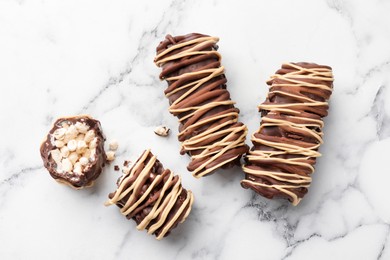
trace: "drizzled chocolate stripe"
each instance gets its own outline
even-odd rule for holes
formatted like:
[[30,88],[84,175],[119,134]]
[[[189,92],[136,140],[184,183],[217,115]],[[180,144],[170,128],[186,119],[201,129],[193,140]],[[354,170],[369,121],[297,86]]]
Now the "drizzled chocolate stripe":
[[168,169],[164,169],[162,165],[150,151],[146,150],[136,162],[131,169],[125,171],[122,177],[118,180],[118,187],[116,191],[109,194],[109,200],[105,205],[111,205],[116,204],[120,209],[121,213],[128,218],[136,221],[138,230],[147,229],[149,234],[154,234],[159,240],[168,235],[172,229],[180,223],[184,222],[191,210],[193,201],[193,195],[191,191],[182,188],[180,176],[175,175]]
[[210,174],[215,170],[221,167],[228,168],[238,163],[242,155],[250,149],[245,144],[247,129],[245,125],[238,121],[239,110],[234,105],[226,88],[226,79],[224,73],[224,68],[221,64],[221,55],[216,51],[219,38],[193,33],[187,35],[174,37],[167,35],[157,48],[157,55],[155,59],[155,64],[163,69],[159,79],[165,79],[169,85],[165,91],[170,103],[169,111],[180,119],[179,133],[178,138],[182,145],[181,154],[187,153],[193,158],[187,169],[197,178]]
[[288,199],[296,206],[307,192],[311,182],[311,175],[314,171],[314,166],[317,158],[321,155],[318,151],[319,146],[323,143],[322,137],[323,117],[327,116],[328,106],[327,102],[333,90],[333,80],[332,69],[327,66],[300,62],[302,63],[285,63],[267,82],[270,87],[267,100],[258,107],[262,114],[262,120],[259,130],[252,135],[253,147],[246,157],[246,163],[243,167],[247,177],[240,184],[245,188],[250,188],[267,198],[279,197]]

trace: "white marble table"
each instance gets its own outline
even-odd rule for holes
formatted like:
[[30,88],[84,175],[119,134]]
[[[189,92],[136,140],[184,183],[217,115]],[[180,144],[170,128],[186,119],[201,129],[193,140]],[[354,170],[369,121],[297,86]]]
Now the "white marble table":
[[[390,259],[390,171],[387,163],[390,159],[390,2],[385,0],[369,1],[345,0],[311,1],[307,0],[245,1],[50,1],[1,0],[0,9],[0,259],[365,259]],[[257,129],[260,118],[256,106],[263,101],[267,92],[265,81],[285,61],[309,61],[333,66],[335,78],[335,88],[330,104],[330,114],[326,119],[325,140],[309,192],[299,206],[294,207],[285,201],[270,201],[241,188],[239,182],[244,176],[238,167],[196,181],[185,168],[190,158],[178,154],[180,145],[176,138],[178,122],[167,110],[168,103],[162,92],[167,84],[158,80],[159,69],[153,64],[155,48],[168,32],[175,35],[199,32],[221,37],[219,44],[228,80],[228,89],[241,111],[241,120],[248,125],[250,134]],[[167,167],[182,175],[184,186],[194,191],[196,201],[190,217],[167,238],[161,241],[136,230],[134,222],[125,220],[116,207],[106,208],[103,204],[120,173],[113,170],[113,165],[106,168],[94,188],[77,191],[56,183],[43,168],[38,146],[57,116],[88,113],[100,120],[108,140],[117,139],[120,144],[116,165],[149,147]],[[161,123],[173,129],[168,139],[157,137],[152,130]]]

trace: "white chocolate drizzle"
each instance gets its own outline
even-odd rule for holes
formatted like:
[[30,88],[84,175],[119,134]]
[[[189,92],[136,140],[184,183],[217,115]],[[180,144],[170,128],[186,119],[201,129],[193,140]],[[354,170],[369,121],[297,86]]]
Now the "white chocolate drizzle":
[[[222,161],[222,156],[232,149],[245,146],[245,142],[247,131],[246,125],[233,125],[238,122],[238,111],[234,111],[221,113],[203,118],[190,125],[185,125],[185,120],[188,120],[216,107],[221,106],[232,106],[236,103],[229,99],[223,100],[214,99],[210,102],[197,105],[185,105],[181,102],[187,101],[189,96],[209,81],[224,74],[224,66],[219,67],[199,70],[194,72],[189,72],[176,76],[165,78],[168,82],[172,82],[195,76],[197,79],[178,87],[166,94],[167,98],[179,91],[185,90],[183,94],[172,103],[169,110],[173,115],[184,114],[178,121],[185,126],[178,135],[180,137],[184,135],[189,131],[220,120],[227,119],[223,123],[215,125],[202,132],[188,138],[182,142],[182,150],[189,152],[196,150],[203,150],[195,155],[191,155],[193,161],[197,159],[201,163],[191,172],[194,177],[199,178],[212,172],[222,166],[240,157],[243,154],[237,154],[233,156],[226,156]],[[156,65],[160,67],[169,62],[200,55],[213,55],[221,62],[221,55],[212,48],[208,49],[205,46],[214,46],[219,40],[219,38],[206,36],[172,45],[156,56],[155,61]],[[171,54],[174,51],[184,47],[188,48],[177,53]],[[207,142],[207,140],[213,140],[218,137],[222,137],[218,141]],[[209,165],[217,160],[219,161],[211,167]]]
[[[118,187],[114,195],[105,205],[110,205],[117,204],[127,196],[127,200],[120,210],[122,214],[126,216],[132,213],[145,203],[156,193],[153,192],[160,192],[157,199],[151,206],[151,210],[137,226],[138,231],[147,228],[149,235],[162,228],[157,237],[158,240],[162,239],[173,226],[180,216],[184,214],[180,220],[180,223],[184,222],[191,210],[194,198],[192,192],[188,189],[186,198],[174,215],[170,217],[169,222],[167,222],[168,218],[168,214],[172,211],[183,189],[181,185],[181,178],[175,175],[166,168],[162,174],[157,174],[144,193],[140,197],[140,192],[145,182],[149,177],[152,172],[152,168],[156,165],[157,159],[154,155],[150,157],[151,154],[150,150],[146,150],[141,156],[133,167],[129,171],[125,171],[118,185]],[[162,175],[168,173],[168,177],[165,182]],[[162,188],[157,187],[159,183],[163,183]],[[145,162],[150,156],[149,162]],[[149,226],[152,222],[153,224]]]
[[[317,149],[323,142],[322,135],[323,121],[318,117],[319,119],[305,117],[301,115],[305,108],[312,107],[328,106],[327,100],[322,102],[313,99],[305,95],[299,93],[299,88],[305,87],[324,91],[330,94],[333,89],[323,82],[333,83],[333,77],[331,69],[326,67],[321,66],[312,68],[305,68],[297,64],[289,63],[284,63],[283,68],[287,67],[292,70],[284,74],[274,74],[268,82],[272,83],[268,96],[275,94],[291,97],[301,102],[291,103],[264,103],[259,106],[259,110],[263,110],[268,111],[268,114],[262,117],[262,122],[257,132],[257,137],[253,133],[251,141],[258,146],[262,145],[273,148],[272,150],[267,149],[263,150],[254,149],[247,154],[247,164],[243,165],[243,170],[248,174],[246,179],[241,181],[242,185],[248,187],[259,187],[267,189],[274,189],[285,194],[291,201],[293,205],[297,205],[301,199],[293,190],[299,188],[309,188],[311,181],[311,175],[314,171],[315,158],[321,156]],[[264,138],[258,138],[262,130],[267,127],[277,127],[289,132],[298,133],[302,136],[307,136],[314,139],[314,143],[310,142],[291,140],[285,138],[275,138],[271,141]],[[282,172],[270,170],[261,170],[255,167],[250,167],[250,165],[271,165],[275,163],[301,167],[300,168],[310,173],[298,172]],[[266,183],[258,181],[263,177],[274,179],[276,183]],[[274,87],[285,87],[292,90],[292,93],[281,90],[275,90]],[[274,79],[281,79],[282,83],[273,82]],[[286,157],[288,155],[296,155],[292,158]],[[254,176],[257,178],[250,178]]]

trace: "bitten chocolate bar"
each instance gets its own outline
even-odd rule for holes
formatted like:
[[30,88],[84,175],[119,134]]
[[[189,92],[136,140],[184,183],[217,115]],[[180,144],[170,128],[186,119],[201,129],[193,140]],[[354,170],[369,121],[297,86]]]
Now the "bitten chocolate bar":
[[179,119],[179,133],[178,138],[182,145],[181,154],[189,154],[192,160],[187,168],[197,178],[208,175],[220,167],[227,168],[239,163],[241,156],[248,151],[248,147],[245,143],[247,129],[245,125],[238,121],[239,110],[234,105],[226,88],[226,78],[224,74],[224,68],[221,64],[221,56],[217,50],[218,38],[196,33],[192,33],[187,35],[174,37],[168,34],[157,48],[157,55],[155,59],[155,64],[163,69],[159,79],[165,79],[168,84],[165,94],[169,100],[169,111]]
[[309,63],[299,62],[301,63],[285,63],[267,82],[270,87],[266,101],[259,106],[259,110],[262,114],[262,119],[259,130],[252,135],[253,146],[246,157],[246,163],[243,167],[247,177],[240,182],[244,188],[250,188],[267,198],[286,198],[296,206],[307,192],[312,180],[311,175],[314,171],[314,166],[316,162],[316,158],[320,156],[318,149],[323,142],[323,134],[322,129],[324,125],[322,120],[328,113],[328,101],[333,89],[333,77],[331,67]]
[[109,200],[105,205],[111,205],[116,204],[120,209],[121,213],[129,219],[133,219],[137,224],[137,230],[147,229],[149,234],[154,234],[159,240],[166,236],[180,223],[184,222],[191,210],[193,201],[193,196],[192,192],[183,188],[181,182],[181,178],[173,173],[168,169],[164,169],[162,164],[157,159],[149,150],[146,150],[135,163],[131,168],[127,169],[117,183],[118,189],[114,192],[109,194]]

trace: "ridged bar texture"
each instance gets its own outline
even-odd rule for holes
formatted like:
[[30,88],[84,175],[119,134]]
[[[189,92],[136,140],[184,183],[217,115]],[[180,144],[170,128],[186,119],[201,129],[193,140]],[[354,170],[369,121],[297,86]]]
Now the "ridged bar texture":
[[196,33],[174,37],[167,35],[157,48],[157,55],[155,59],[155,64],[163,69],[159,79],[165,79],[169,85],[165,92],[170,104],[169,112],[178,117],[180,125],[178,138],[182,145],[181,154],[188,153],[192,160],[187,168],[197,178],[208,175],[220,167],[227,168],[239,163],[241,156],[248,151],[248,147],[245,143],[247,129],[245,125],[238,121],[239,110],[234,105],[226,88],[226,78],[224,74],[224,68],[221,64],[221,56],[217,50],[218,38]]
[[181,182],[180,176],[175,175],[168,169],[164,169],[163,166],[151,152],[150,150],[146,150],[131,168],[124,172],[123,176],[118,181],[118,187],[116,191],[109,194],[109,200],[105,205],[111,205],[116,204],[120,209],[121,213],[129,219],[133,219],[137,224],[137,230],[147,229],[149,234],[154,234],[159,240],[166,236],[180,223],[184,222],[191,210],[194,198],[192,192],[183,188]]
[[285,63],[267,82],[270,87],[266,101],[259,106],[259,110],[262,114],[262,119],[259,130],[252,135],[253,147],[246,157],[246,163],[243,167],[247,177],[240,182],[244,188],[250,188],[267,198],[286,198],[296,206],[307,192],[312,180],[311,175],[314,171],[314,166],[317,158],[321,155],[318,151],[319,146],[323,143],[323,134],[322,129],[324,125],[322,119],[328,112],[328,101],[333,89],[333,76],[331,67],[309,63],[299,62],[301,63]]

